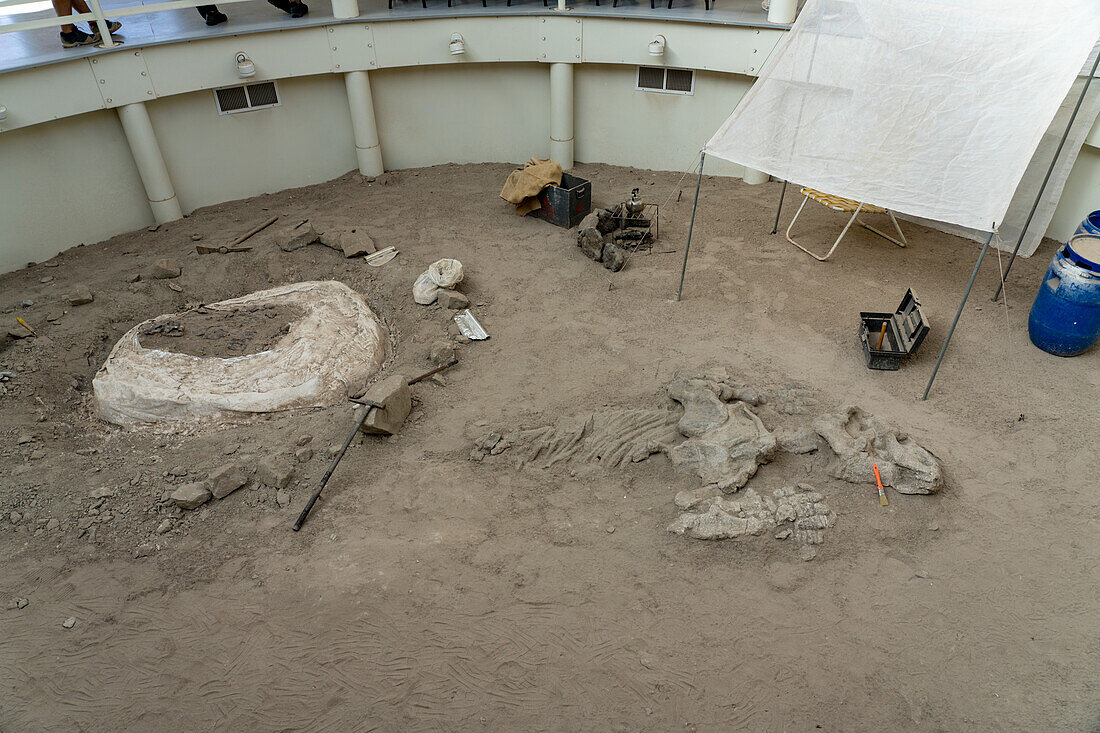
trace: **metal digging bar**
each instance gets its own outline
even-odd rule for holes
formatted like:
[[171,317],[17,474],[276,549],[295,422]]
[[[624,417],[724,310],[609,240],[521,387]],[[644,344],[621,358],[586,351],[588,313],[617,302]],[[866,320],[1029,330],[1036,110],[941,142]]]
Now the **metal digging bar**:
[[1100,64],[1100,51],[1097,56],[1061,138],[1022,230],[1019,236],[998,288],[992,299],[995,303],[999,299],[1012,266],[1016,258],[1041,199],[1066,141],[1071,128],[1077,116],[1087,92]]
[[971,291],[985,255],[991,243],[996,227],[994,226],[987,237],[969,281],[963,297],[943,345],[932,373],[922,397],[922,401],[927,400],[930,389],[939,369],[964,307]]
[[[342,459],[347,449],[373,409],[383,409],[384,405],[376,402],[359,399],[353,401],[366,406],[355,425],[322,478],[318,487],[292,526],[293,531],[298,532],[304,523],[314,505],[320,496],[332,474]],[[410,386],[457,364],[457,359],[408,381]]]
[[700,164],[696,190],[694,198],[692,213],[689,225],[689,229],[678,292],[676,299],[678,303],[681,300],[692,234],[696,211],[698,203],[699,194],[705,159],[705,150],[700,155]]

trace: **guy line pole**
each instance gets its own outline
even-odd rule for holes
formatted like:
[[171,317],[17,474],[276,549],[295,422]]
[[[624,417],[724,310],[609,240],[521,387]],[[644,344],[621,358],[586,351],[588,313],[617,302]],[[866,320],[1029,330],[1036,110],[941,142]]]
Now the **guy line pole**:
[[678,303],[681,300],[692,234],[695,216],[698,203],[699,194],[703,172],[703,167],[705,160],[705,151],[701,151],[700,165],[691,218],[689,225],[689,229],[678,292],[676,299]]

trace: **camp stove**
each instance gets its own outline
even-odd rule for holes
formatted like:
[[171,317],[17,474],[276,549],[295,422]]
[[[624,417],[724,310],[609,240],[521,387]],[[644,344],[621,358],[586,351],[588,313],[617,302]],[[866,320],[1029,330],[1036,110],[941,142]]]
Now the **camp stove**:
[[633,188],[630,199],[604,211],[600,227],[602,233],[611,233],[614,242],[628,250],[634,251],[648,247],[659,237],[659,206],[641,201],[638,196],[640,188]]

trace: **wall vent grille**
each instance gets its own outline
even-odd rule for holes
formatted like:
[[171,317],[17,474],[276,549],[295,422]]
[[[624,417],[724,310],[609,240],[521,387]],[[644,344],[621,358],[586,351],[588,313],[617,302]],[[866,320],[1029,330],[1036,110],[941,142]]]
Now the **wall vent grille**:
[[274,81],[257,83],[213,90],[219,114],[230,114],[274,107],[280,104],[277,87]]
[[641,91],[692,95],[694,90],[694,71],[687,69],[666,69],[662,67],[653,67],[639,66],[636,89]]

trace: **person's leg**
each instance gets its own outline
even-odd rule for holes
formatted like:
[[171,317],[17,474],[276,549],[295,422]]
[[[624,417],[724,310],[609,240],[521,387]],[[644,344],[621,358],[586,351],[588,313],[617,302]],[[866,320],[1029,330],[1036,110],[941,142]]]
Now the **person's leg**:
[[[52,3],[58,17],[65,17],[71,15],[73,7],[72,0],[53,0]],[[59,27],[62,33],[71,33],[73,29],[73,24],[66,24]]]

